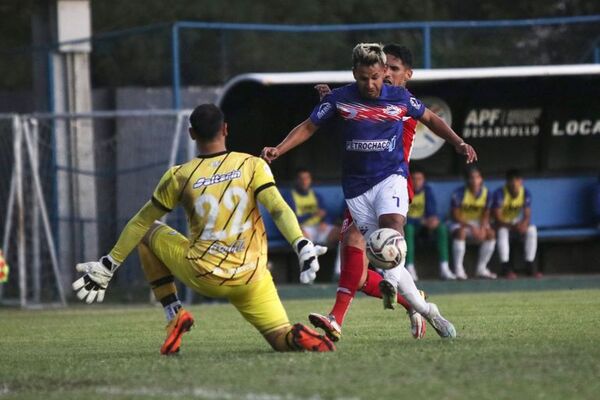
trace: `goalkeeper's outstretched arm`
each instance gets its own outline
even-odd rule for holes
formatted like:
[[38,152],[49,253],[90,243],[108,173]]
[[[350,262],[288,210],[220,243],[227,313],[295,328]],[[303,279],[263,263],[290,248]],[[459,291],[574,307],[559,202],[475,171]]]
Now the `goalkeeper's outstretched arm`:
[[301,228],[295,215],[289,206],[285,201],[275,186],[271,186],[259,192],[256,199],[265,207],[273,219],[276,225],[284,237],[292,246],[296,252],[299,258],[300,268],[300,283],[312,283],[316,277],[316,273],[319,269],[319,265],[317,257],[325,253],[328,248],[321,246],[316,246],[308,239],[303,236]]
[[128,223],[121,233],[119,239],[109,254],[102,257],[99,261],[95,261],[77,264],[76,267],[77,271],[85,274],[74,282],[73,281],[72,287],[76,292],[78,299],[85,300],[88,304],[95,301],[102,302],[104,298],[105,291],[113,275],[116,270],[129,254],[138,244],[156,219],[160,219],[166,212],[166,211],[157,207],[149,201],[140,210]]
[[277,227],[287,241],[291,244],[303,236],[301,229],[295,214],[284,200],[276,186],[271,186],[259,192],[256,199],[265,207],[271,216]]
[[156,220],[158,220],[166,214],[166,211],[155,206],[152,202],[148,201],[127,224],[121,233],[117,242],[109,254],[116,263],[121,264],[129,254],[133,251]]

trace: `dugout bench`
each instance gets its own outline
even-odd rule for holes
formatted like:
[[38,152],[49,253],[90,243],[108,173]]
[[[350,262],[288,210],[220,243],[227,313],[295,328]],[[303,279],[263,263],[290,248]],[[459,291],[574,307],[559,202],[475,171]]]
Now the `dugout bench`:
[[[544,272],[600,272],[600,230],[595,225],[592,205],[594,188],[597,183],[597,177],[577,176],[573,177],[525,178],[525,184],[532,194],[532,223],[536,225],[538,230],[538,261],[543,267]],[[293,282],[297,280],[294,268],[281,269],[285,265],[291,267],[297,262],[290,246],[280,233],[270,216],[261,208],[269,242],[269,252],[274,264],[273,273],[277,281]],[[449,213],[451,193],[463,184],[463,180],[447,180],[441,181],[429,180],[436,197],[438,214],[441,220],[446,220]],[[341,216],[345,204],[341,187],[333,185],[315,185],[313,189],[322,196],[325,208],[330,216]],[[319,281],[329,281],[332,272],[327,272],[327,265],[332,264],[333,256],[330,251],[322,264],[325,268],[318,278]],[[430,260],[433,265],[419,266],[420,271],[426,269],[432,273],[420,274],[424,277],[437,277],[437,263],[434,257]],[[489,179],[484,182],[491,193],[505,182],[500,179]],[[282,193],[290,189],[284,188]]]

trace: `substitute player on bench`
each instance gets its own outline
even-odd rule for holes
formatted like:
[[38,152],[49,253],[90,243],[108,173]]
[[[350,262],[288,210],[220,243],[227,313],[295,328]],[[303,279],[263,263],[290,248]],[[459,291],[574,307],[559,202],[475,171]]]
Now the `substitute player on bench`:
[[414,168],[411,173],[415,194],[409,207],[407,223],[405,228],[407,247],[406,266],[416,282],[417,274],[414,264],[416,239],[423,233],[430,237],[435,236],[437,246],[439,261],[439,268],[440,278],[444,280],[455,280],[456,278],[449,268],[448,229],[444,223],[441,223],[437,215],[436,200],[433,190],[426,182],[426,178],[424,172]]
[[468,279],[463,263],[466,250],[466,243],[467,239],[479,244],[479,254],[475,273],[478,278],[489,279],[496,279],[496,274],[490,271],[487,266],[493,254],[495,246],[495,233],[490,224],[490,216],[491,196],[484,184],[480,170],[473,166],[465,173],[466,184],[453,192],[451,199],[451,221],[450,229],[453,239],[453,256],[456,278],[462,280]]
[[[326,121],[332,121],[344,139],[342,185],[346,201],[355,224],[366,238],[379,228],[390,228],[402,233],[408,207],[407,172],[407,163],[402,143],[402,119],[407,116],[420,120],[433,132],[450,141],[460,153],[466,155],[468,163],[477,159],[473,148],[460,139],[445,123],[404,88],[386,85],[382,82],[387,71],[386,56],[379,44],[360,43],[353,49],[353,72],[356,82],[334,90],[314,109],[310,117],[292,130],[278,146],[264,148],[261,156],[270,162],[307,140]],[[424,316],[441,337],[456,337],[455,327],[441,315],[436,305],[425,301],[421,296],[411,276],[404,267],[404,258],[399,265],[384,272],[384,280],[379,283],[385,308],[394,308],[398,291],[405,297],[413,309]],[[347,246],[344,254],[356,259],[356,263],[363,261],[363,250]],[[345,288],[339,286],[338,291],[356,292],[356,287]]]
[[501,265],[500,275],[509,279],[515,279],[516,275],[510,262],[510,235],[523,239],[526,266],[526,270],[529,275],[542,276],[533,269],[537,248],[537,230],[535,225],[531,224],[531,192],[524,187],[522,174],[517,169],[511,169],[506,172],[506,184],[494,192],[491,205],[497,234],[497,247]]
[[[293,247],[299,258],[301,270],[300,281],[309,284],[315,279],[319,266],[317,257],[325,252],[326,248],[313,245],[311,241],[303,237],[295,216],[278,191],[269,167],[262,159],[247,154],[226,151],[225,141],[228,133],[222,112],[213,104],[205,104],[197,107],[190,116],[190,135],[197,143],[200,155],[187,163],[170,168],[161,179],[152,197],[128,223],[113,249],[99,261],[78,264],[76,269],[86,274],[72,285],[79,298],[89,303],[103,300],[105,290],[114,272],[136,246],[139,250],[143,269],[156,297],[163,305],[167,319],[167,338],[161,348],[162,355],[179,352],[182,334],[189,330],[194,322],[190,313],[183,309],[178,297],[174,281],[175,276],[187,286],[205,296],[227,298],[237,309],[265,338],[276,351],[331,351],[335,349],[332,342],[326,337],[299,323],[292,326],[280,301],[271,276],[267,268],[267,240],[264,226],[258,207],[258,201],[268,210],[280,231]],[[180,204],[186,212],[191,233],[188,239],[166,225],[155,221],[173,209]]]

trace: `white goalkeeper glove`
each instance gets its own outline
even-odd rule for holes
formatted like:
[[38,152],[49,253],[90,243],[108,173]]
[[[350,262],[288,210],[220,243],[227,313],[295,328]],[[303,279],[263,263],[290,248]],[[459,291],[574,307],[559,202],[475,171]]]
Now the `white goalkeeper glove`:
[[104,298],[107,286],[115,271],[120,266],[109,256],[102,256],[99,261],[95,261],[77,264],[76,271],[86,274],[74,282],[73,281],[72,287],[79,299],[84,300],[89,304],[97,300],[97,302],[102,302]]
[[327,251],[327,247],[317,245],[316,247],[309,239],[303,237],[298,239],[293,243],[293,247],[299,259],[300,273],[300,282],[304,284],[312,284],[316,278],[316,274],[320,267],[319,266],[318,257],[326,253]]

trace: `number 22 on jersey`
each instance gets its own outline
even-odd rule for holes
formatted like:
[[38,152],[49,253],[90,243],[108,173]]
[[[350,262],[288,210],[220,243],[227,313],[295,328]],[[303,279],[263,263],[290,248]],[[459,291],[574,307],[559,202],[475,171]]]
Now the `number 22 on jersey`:
[[[221,205],[215,196],[210,194],[204,194],[197,198],[195,202],[195,212],[202,218],[206,219],[205,225],[200,240],[223,240],[242,233],[251,227],[251,222],[247,221],[242,224],[242,219],[246,211],[248,203],[248,195],[246,191],[240,187],[231,187],[225,191]],[[220,211],[228,213],[222,230],[215,230],[215,226],[220,216]],[[227,224],[231,219],[231,225]]]

